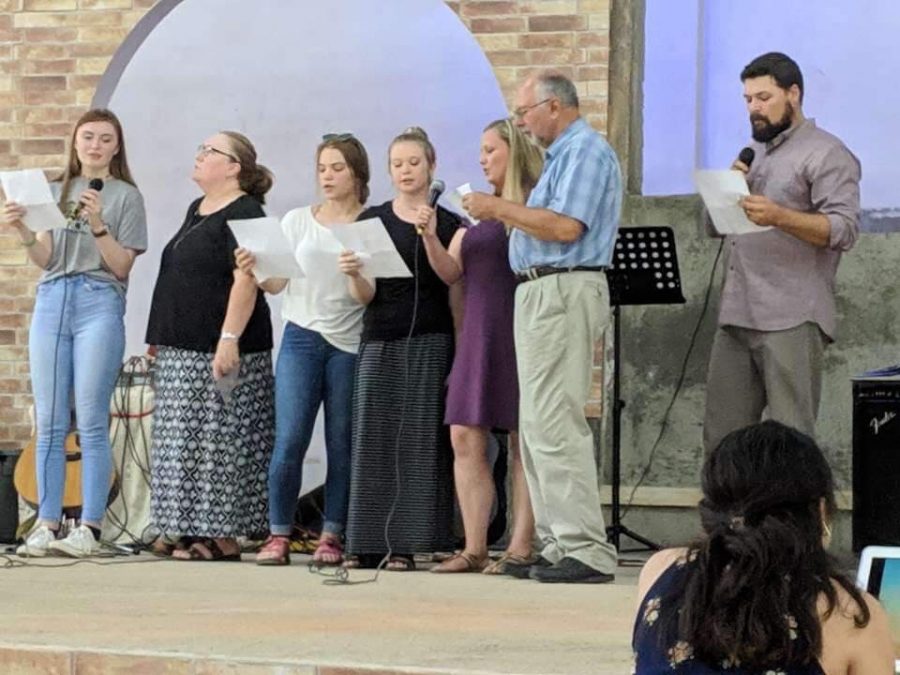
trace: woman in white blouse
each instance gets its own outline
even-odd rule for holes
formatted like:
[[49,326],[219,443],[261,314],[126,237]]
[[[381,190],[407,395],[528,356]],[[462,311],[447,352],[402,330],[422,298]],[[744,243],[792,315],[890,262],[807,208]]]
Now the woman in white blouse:
[[[319,564],[336,565],[343,561],[343,533],[347,515],[350,481],[352,391],[364,305],[349,293],[345,272],[359,273],[359,260],[351,255],[341,256],[342,247],[330,230],[330,226],[355,221],[368,197],[369,165],[365,147],[351,134],[329,134],[325,136],[316,151],[318,184],[323,198],[321,203],[292,210],[283,217],[282,226],[307,277],[299,279],[268,279],[260,286],[270,294],[286,290],[282,306],[285,327],[276,367],[276,438],[269,474],[269,505],[270,535],[255,559],[259,565],[284,565],[290,563],[290,537],[302,476],[302,468],[320,405],[324,404],[327,469],[323,531],[313,560]],[[251,252],[238,248],[236,258],[239,268],[251,272],[255,262]]]

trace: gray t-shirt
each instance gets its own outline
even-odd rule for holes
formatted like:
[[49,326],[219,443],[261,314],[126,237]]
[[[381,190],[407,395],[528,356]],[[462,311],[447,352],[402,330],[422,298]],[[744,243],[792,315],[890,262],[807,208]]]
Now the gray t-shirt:
[[[96,239],[91,233],[90,226],[84,217],[72,218],[79,197],[88,187],[89,179],[77,176],[71,180],[66,204],[62,209],[68,220],[67,229],[52,230],[53,248],[49,263],[38,283],[51,280],[66,275],[81,274],[112,283],[123,296],[127,288],[127,281],[119,280],[106,268],[96,244]],[[124,181],[110,177],[104,181],[104,185],[100,193],[103,205],[101,218],[113,238],[122,246],[141,253],[147,249],[147,235],[146,218],[143,199],[137,188]],[[52,182],[50,186],[54,199],[59,199],[62,182]]]

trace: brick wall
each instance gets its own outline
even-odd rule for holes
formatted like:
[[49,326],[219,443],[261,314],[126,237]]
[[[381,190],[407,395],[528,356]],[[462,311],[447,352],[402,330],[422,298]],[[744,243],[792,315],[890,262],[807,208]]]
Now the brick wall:
[[[72,124],[90,104],[96,85],[119,44],[156,0],[0,0],[0,168],[60,168],[64,163],[65,142]],[[460,0],[447,2],[477,38],[492,63],[505,96],[511,101],[517,82],[536,68],[555,65],[577,83],[585,116],[599,130],[606,131],[610,0]],[[27,335],[38,270],[29,264],[16,236],[0,235],[0,449],[21,447],[30,434],[28,409],[31,403],[27,356]],[[601,368],[596,366],[594,394],[588,413],[599,415]]]

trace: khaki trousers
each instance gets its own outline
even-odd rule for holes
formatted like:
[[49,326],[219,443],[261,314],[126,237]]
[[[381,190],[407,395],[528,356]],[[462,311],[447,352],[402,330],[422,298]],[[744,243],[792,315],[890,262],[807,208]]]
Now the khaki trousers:
[[594,344],[610,321],[609,294],[605,274],[601,272],[569,272],[547,276],[519,284],[516,292],[515,317],[515,336],[520,392],[520,433],[521,451],[543,557],[554,564],[564,557],[572,557],[603,573],[614,574],[616,566],[616,550],[607,540],[602,516],[593,436],[583,410],[590,395]]
[[715,334],[708,368],[706,407],[704,425],[704,447],[709,454],[730,431],[759,422],[765,409],[768,418],[781,422],[813,437],[820,399],[822,366],[825,338],[818,325],[808,322],[791,329],[779,331],[762,331],[730,326],[720,326]]

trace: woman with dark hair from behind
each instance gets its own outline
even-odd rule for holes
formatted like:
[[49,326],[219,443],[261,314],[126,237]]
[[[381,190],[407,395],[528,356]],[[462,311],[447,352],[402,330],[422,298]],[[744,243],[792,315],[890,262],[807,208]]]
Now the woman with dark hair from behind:
[[831,523],[836,509],[832,474],[825,457],[812,439],[775,421],[768,421],[732,432],[725,437],[703,466],[700,511],[704,535],[686,549],[669,549],[655,554],[643,568],[639,582],[640,603],[633,636],[637,675],[664,673],[770,673],[778,675],[891,675],[894,663],[886,614],[874,598],[856,588],[826,549],[831,537]]
[[274,385],[271,365],[272,331],[268,305],[253,276],[237,269],[234,256],[237,243],[227,221],[262,217],[265,195],[274,183],[270,171],[257,162],[257,153],[250,140],[240,133],[225,130],[208,138],[198,147],[192,177],[204,194],[190,204],[183,224],[163,250],[148,323],[147,343],[157,347],[155,372],[156,398],[152,445],[151,518],[162,534],[176,541],[171,547],[158,546],[158,552],[170,550],[174,558],[189,560],[241,560],[237,536],[259,536],[267,531],[267,471],[274,441]]

